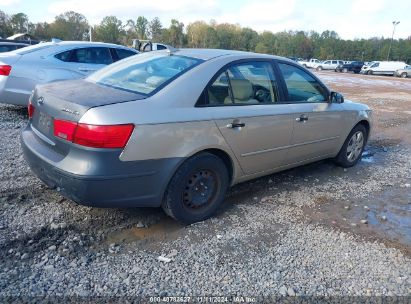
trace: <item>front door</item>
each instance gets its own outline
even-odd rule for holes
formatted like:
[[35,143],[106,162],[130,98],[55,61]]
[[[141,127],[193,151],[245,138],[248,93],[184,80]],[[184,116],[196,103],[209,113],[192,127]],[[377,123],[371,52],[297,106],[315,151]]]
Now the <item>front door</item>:
[[217,76],[214,82],[207,88],[208,101],[209,105],[213,106],[212,111],[215,122],[224,138],[234,153],[245,174],[252,174],[269,170],[282,166],[285,160],[286,150],[290,143],[293,125],[288,109],[288,105],[277,104],[281,97],[273,71],[271,62],[256,61],[231,65]]
[[284,79],[288,94],[287,101],[291,104],[290,111],[293,122],[293,134],[289,150],[286,161],[289,165],[332,155],[338,148],[337,146],[340,141],[340,137],[344,126],[342,113],[343,109],[341,104],[333,103],[328,102],[327,94],[325,88],[315,79],[305,71],[295,66],[284,63],[279,63],[279,69]]

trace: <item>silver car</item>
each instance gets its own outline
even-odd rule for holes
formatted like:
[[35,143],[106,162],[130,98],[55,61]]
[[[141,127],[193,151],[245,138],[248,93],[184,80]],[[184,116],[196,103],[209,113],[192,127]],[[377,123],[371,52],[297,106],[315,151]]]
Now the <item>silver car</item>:
[[4,103],[27,106],[29,97],[32,91],[37,84],[47,83],[61,80],[82,78],[103,67],[111,63],[138,53],[136,50],[118,45],[112,44],[88,42],[61,42],[55,43],[51,42],[34,45],[10,52],[0,54],[0,102]]
[[394,75],[398,77],[404,78],[411,77],[411,66],[409,65],[407,65],[404,69],[400,69],[396,70]]
[[339,65],[343,65],[344,63],[344,61],[340,60],[327,60],[322,62],[321,62],[314,65],[313,68],[317,70],[317,71],[326,70],[335,70]]
[[365,105],[347,101],[339,94],[331,91],[314,75],[297,63],[281,57],[243,52],[219,50],[183,49],[174,51],[162,51],[146,53],[126,59],[102,69],[86,79],[37,86],[30,99],[28,124],[21,136],[25,158],[36,175],[52,188],[58,187],[63,195],[81,204],[103,207],[119,207],[162,206],[167,214],[184,223],[201,221],[211,216],[221,204],[230,185],[323,159],[331,158],[344,167],[351,167],[359,161],[371,130],[371,110]]

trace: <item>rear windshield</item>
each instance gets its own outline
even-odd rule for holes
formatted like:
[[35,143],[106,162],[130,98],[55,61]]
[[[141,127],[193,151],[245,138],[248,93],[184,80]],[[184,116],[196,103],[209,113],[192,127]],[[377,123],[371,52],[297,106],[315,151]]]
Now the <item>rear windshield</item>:
[[201,63],[203,61],[195,58],[173,55],[169,55],[165,52],[149,52],[151,53],[140,54],[136,55],[108,66],[91,75],[87,80],[100,84],[124,90],[148,95],[161,88],[191,68]]
[[54,45],[55,44],[47,43],[42,43],[38,44],[29,46],[19,49],[12,51],[12,53],[22,55],[36,51],[48,48]]

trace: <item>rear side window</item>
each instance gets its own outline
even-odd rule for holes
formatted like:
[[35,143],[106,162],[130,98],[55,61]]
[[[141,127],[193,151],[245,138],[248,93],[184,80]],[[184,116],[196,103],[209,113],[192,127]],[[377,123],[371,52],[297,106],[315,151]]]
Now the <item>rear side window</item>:
[[73,62],[89,64],[108,64],[112,63],[112,60],[110,52],[108,48],[102,47],[91,47],[89,48],[85,48],[75,49],[71,51],[70,60],[68,61]]
[[71,51],[66,51],[55,55],[55,59],[56,58],[62,61],[67,62],[71,59],[70,58]]
[[136,54],[136,53],[129,50],[123,49],[115,49],[116,52],[118,56],[119,60],[129,57]]
[[326,91],[321,84],[310,75],[303,70],[297,67],[287,64],[279,63],[279,67],[284,79],[288,92],[288,101],[295,102],[321,102],[326,101],[326,97],[327,95]]
[[136,56],[132,56],[124,60],[120,61],[98,71],[88,78],[88,80],[103,85],[144,94],[149,94],[164,86],[191,68],[201,63],[202,60],[189,57],[174,55],[170,56],[163,54],[154,54],[158,52],[150,52]]
[[244,105],[261,104],[268,104],[278,102],[279,99],[277,83],[270,63],[266,62],[251,62],[249,63],[244,63],[231,66],[217,76],[214,82],[207,88],[208,100],[208,104],[213,105],[235,105],[240,104]]

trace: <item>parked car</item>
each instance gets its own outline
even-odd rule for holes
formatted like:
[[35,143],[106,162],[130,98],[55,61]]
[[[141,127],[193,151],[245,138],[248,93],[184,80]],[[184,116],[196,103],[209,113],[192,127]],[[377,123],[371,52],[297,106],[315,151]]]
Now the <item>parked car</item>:
[[336,69],[338,65],[342,65],[344,64],[342,60],[327,60],[320,63],[314,65],[313,68],[317,70],[317,71],[326,70],[334,70]]
[[354,61],[347,64],[346,63],[338,65],[335,70],[337,72],[345,72],[343,73],[349,72],[360,73],[361,70],[364,64],[364,62],[360,61]]
[[20,134],[25,157],[34,173],[50,187],[58,187],[63,195],[81,204],[103,207],[119,207],[162,206],[167,214],[184,223],[201,221],[211,216],[221,204],[229,186],[248,180],[322,159],[332,158],[342,167],[350,167],[358,163],[370,132],[371,112],[367,105],[344,101],[342,95],[331,91],[313,74],[293,61],[280,57],[236,51],[201,49],[183,49],[172,52],[166,51],[149,52],[114,63],[84,79],[38,85],[30,98],[28,126]]
[[0,54],[0,102],[5,103],[19,105],[27,105],[29,97],[36,84],[45,83],[61,80],[82,78],[103,67],[111,63],[138,53],[136,50],[118,45],[92,42],[60,42],[56,43],[50,42],[30,46],[10,52]]
[[363,66],[360,73],[370,75],[374,74],[379,75],[394,75],[395,71],[399,69],[403,69],[408,65],[404,62],[390,61],[374,61],[372,65],[367,66]]
[[309,60],[302,60],[298,61],[298,63],[307,68],[313,68],[314,66],[315,65],[321,63],[321,61],[317,59],[311,59]]
[[395,76],[404,78],[411,77],[411,66],[409,65],[408,65],[403,69],[399,69],[395,71]]
[[0,53],[9,52],[18,49],[28,46],[28,44],[15,42],[0,42]]

